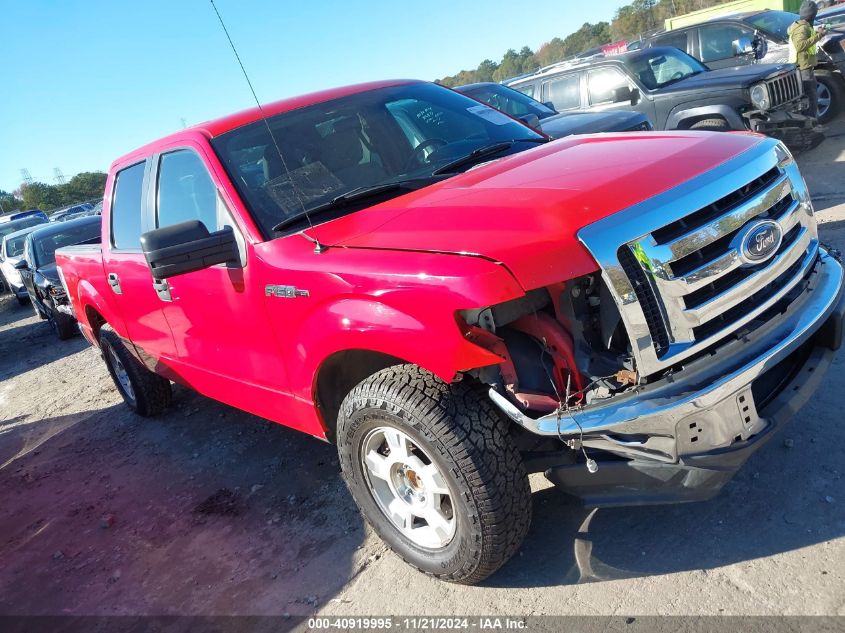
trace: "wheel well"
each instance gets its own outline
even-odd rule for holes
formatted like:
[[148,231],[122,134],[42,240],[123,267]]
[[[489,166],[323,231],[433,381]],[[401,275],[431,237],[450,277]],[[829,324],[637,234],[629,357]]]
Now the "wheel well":
[[316,381],[316,402],[327,428],[327,439],[334,441],[338,413],[343,400],[353,387],[371,375],[387,367],[405,363],[402,359],[389,355],[369,350],[345,350],[334,354],[324,361],[319,370]]
[[688,130],[695,124],[708,119],[718,119],[730,125],[726,118],[720,114],[716,113],[712,113],[710,114],[704,114],[688,118],[681,121],[678,129]]
[[99,332],[101,328],[107,321],[91,306],[89,305],[85,307],[85,314],[94,336],[99,341]]

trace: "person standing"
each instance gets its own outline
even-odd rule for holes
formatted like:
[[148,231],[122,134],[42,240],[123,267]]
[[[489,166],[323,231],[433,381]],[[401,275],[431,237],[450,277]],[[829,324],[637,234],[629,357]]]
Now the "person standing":
[[811,0],[806,0],[800,5],[799,14],[799,19],[788,27],[789,45],[789,62],[797,65],[800,71],[805,94],[809,100],[809,105],[804,114],[818,120],[818,109],[817,86],[814,69],[817,64],[817,44],[821,37],[827,32],[823,25],[814,30],[813,26],[818,10],[816,3]]

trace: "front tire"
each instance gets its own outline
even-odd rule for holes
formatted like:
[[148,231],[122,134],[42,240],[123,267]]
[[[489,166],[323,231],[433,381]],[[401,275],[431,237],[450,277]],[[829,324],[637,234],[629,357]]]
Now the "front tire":
[[170,381],[149,370],[127,350],[123,342],[110,325],[106,324],[100,328],[100,346],[110,374],[127,405],[140,416],[149,417],[162,413],[170,404],[172,397]]
[[698,121],[690,126],[690,130],[726,132],[730,130],[730,126],[724,119],[718,118],[709,118]]
[[826,124],[833,120],[838,115],[842,108],[845,95],[845,88],[840,80],[830,72],[823,70],[818,70],[815,74],[817,82],[818,112],[818,121],[822,124]]
[[385,542],[408,563],[439,579],[466,584],[479,583],[500,568],[519,548],[529,528],[531,516],[531,491],[521,457],[510,437],[508,426],[478,388],[468,383],[447,384],[430,373],[410,364],[386,368],[358,384],[345,398],[339,411],[337,432],[339,457],[345,481],[365,518]]
[[78,331],[76,324],[76,320],[66,314],[53,310],[47,318],[49,324],[56,334],[59,340],[67,340],[74,336]]

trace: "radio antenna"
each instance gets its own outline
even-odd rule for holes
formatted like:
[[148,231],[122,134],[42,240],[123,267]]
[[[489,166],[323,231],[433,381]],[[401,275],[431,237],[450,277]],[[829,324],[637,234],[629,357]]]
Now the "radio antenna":
[[[262,119],[278,154],[295,196],[300,204],[304,216],[308,222],[309,228],[313,229],[313,224],[307,212],[301,195],[295,183],[275,136],[270,128],[269,123],[246,70],[243,64],[232,39],[214,0],[210,0],[211,5],[215,12],[249,87]],[[307,236],[314,241],[316,246],[315,252],[322,252],[323,248],[321,244],[314,238]]]

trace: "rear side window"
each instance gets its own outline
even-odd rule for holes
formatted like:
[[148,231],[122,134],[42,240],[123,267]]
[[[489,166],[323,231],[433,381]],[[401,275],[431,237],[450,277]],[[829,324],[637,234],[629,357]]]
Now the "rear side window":
[[681,50],[685,52],[689,52],[687,49],[688,36],[686,31],[681,32],[670,32],[664,35],[654,38],[652,45],[655,46],[660,46],[673,47]]
[[574,74],[555,78],[547,82],[545,86],[546,92],[546,100],[552,102],[556,110],[561,111],[579,108],[581,104],[580,85],[580,74]]
[[521,86],[514,86],[515,89],[532,98],[536,98],[535,95],[535,84],[525,84]]
[[161,156],[159,168],[157,198],[158,228],[190,220],[200,220],[210,232],[218,229],[216,188],[201,158],[193,150],[178,150]]
[[116,249],[127,250],[140,250],[140,237],[142,230],[142,191],[145,163],[140,163],[117,172],[111,209],[111,228],[112,244]]

